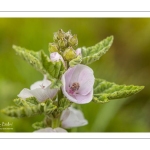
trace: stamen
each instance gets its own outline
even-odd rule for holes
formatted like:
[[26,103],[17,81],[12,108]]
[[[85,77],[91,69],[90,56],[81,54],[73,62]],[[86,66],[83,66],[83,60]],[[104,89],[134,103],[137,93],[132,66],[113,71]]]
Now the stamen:
[[75,94],[73,93],[77,94],[78,89],[79,91],[80,86],[78,82],[74,82],[71,87],[69,84],[70,89],[69,92],[71,94]]

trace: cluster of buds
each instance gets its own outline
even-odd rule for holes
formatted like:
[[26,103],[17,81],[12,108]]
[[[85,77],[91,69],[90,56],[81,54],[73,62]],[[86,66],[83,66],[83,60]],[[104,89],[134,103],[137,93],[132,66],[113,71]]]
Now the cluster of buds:
[[77,57],[77,55],[75,49],[76,48],[78,44],[78,40],[77,35],[73,35],[72,36],[71,31],[66,32],[66,33],[61,29],[59,30],[58,31],[54,33],[54,37],[53,38],[54,42],[53,43],[49,43],[49,51],[50,53],[57,52],[60,54],[61,54],[65,61],[69,61]]

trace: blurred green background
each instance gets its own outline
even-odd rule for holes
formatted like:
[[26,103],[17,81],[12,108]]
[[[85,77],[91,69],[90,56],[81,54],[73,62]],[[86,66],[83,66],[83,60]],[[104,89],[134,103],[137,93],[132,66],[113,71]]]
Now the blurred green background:
[[[89,66],[93,68],[95,73],[95,77],[104,79],[119,84],[125,84],[144,85],[146,88],[137,94],[125,99],[114,100],[108,103],[102,104],[96,104],[92,102],[88,104],[80,105],[85,117],[90,122],[86,126],[73,129],[74,132],[150,132],[150,81],[149,83],[150,70],[150,18],[0,18],[0,109],[13,104],[12,100],[17,97],[17,95],[24,87],[29,88],[31,84],[38,80],[42,80],[42,75],[34,69],[18,56],[15,53],[12,48],[13,44],[32,50],[38,51],[42,49],[48,53],[48,43],[53,41],[53,33],[62,28],[65,32],[71,30],[73,34],[77,34],[78,36],[79,43],[78,47],[86,46],[86,47],[94,45],[108,36],[114,35],[114,43],[108,52],[98,61]],[[8,117],[0,113],[0,124],[3,122],[8,122],[12,123],[13,130],[0,130],[0,132],[31,132],[35,130],[31,126],[34,122],[42,120],[43,116],[39,116],[28,118],[17,119]]]

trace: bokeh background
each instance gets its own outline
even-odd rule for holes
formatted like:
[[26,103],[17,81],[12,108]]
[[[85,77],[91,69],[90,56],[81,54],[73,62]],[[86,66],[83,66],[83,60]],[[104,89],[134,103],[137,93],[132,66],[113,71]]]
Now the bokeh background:
[[[0,109],[4,108],[9,105],[13,105],[13,101],[12,101],[23,88],[29,88],[31,84],[38,80],[42,80],[42,75],[34,69],[18,56],[17,56],[12,48],[13,44],[35,51],[43,50],[48,54],[48,43],[53,41],[53,33],[62,28],[65,32],[71,30],[73,34],[77,34],[78,36],[79,43],[78,47],[86,46],[87,47],[94,45],[108,36],[114,35],[114,41],[112,46],[108,52],[98,61],[89,66],[95,71],[95,77],[104,79],[119,84],[124,84],[128,85],[132,84],[137,85],[144,85],[146,88],[139,93],[128,98],[115,100],[109,102],[104,104],[96,104],[92,102],[88,104],[80,105],[85,117],[89,122],[89,124],[83,127],[76,128],[67,131],[80,132],[149,132],[150,130],[150,74],[150,18],[0,18]],[[0,124],[3,122],[7,123],[8,122],[12,123],[13,130],[0,130],[0,132],[31,132],[35,130],[31,126],[34,122],[42,120],[43,116],[37,116],[29,118],[25,118],[17,119],[8,117],[0,113]]]

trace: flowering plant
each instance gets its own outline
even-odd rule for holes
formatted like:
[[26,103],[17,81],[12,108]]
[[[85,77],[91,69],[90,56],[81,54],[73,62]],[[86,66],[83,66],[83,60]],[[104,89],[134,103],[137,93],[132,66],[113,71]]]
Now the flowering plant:
[[40,122],[36,122],[32,125],[36,132],[66,132],[65,129],[87,125],[88,121],[84,117],[83,113],[79,110],[76,109],[72,106],[79,104],[85,104],[90,102],[101,103],[105,103],[110,101],[114,99],[118,99],[127,97],[132,95],[140,91],[144,88],[143,86],[125,85],[119,85],[107,81],[102,79],[95,78],[93,70],[89,67],[87,65],[99,60],[102,55],[106,53],[111,46],[113,42],[113,36],[108,37],[97,44],[93,46],[87,48],[85,47],[77,48],[78,42],[77,35],[72,35],[70,31],[66,32],[61,29],[54,33],[54,42],[49,44],[49,50],[50,56],[48,56],[42,51],[37,52],[25,49],[18,46],[13,45],[13,48],[19,56],[20,56],[31,65],[38,71],[42,73],[44,78],[42,81],[38,81],[31,85],[30,89],[25,88],[18,94],[18,98],[14,99],[15,106],[10,106],[3,109],[2,112],[7,115],[11,117],[15,117],[19,118],[24,117],[30,117],[36,115],[44,114],[45,118]]

